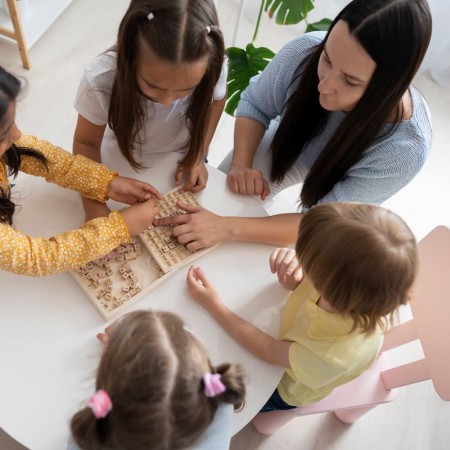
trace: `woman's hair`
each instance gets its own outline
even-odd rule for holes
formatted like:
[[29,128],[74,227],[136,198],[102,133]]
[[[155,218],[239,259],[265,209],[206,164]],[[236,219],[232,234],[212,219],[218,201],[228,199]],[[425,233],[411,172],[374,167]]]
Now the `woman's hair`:
[[[0,66],[0,127],[2,126],[7,115],[10,105],[16,101],[21,89],[21,84],[19,79],[9,72]],[[30,156],[36,158],[46,164],[46,158],[40,153],[32,149],[22,148],[12,145],[5,153],[2,157],[8,166],[9,171],[8,175],[17,176],[23,156]],[[0,223],[7,223],[11,225],[15,208],[15,204],[10,199],[10,191],[5,191],[0,188]]]
[[[135,450],[173,450],[186,448],[194,442],[212,421],[219,403],[231,403],[237,408],[242,407],[245,391],[241,366],[226,364],[212,367],[204,347],[194,335],[185,329],[182,320],[177,316],[168,312],[146,311],[137,311],[128,314],[118,321],[110,336],[97,372],[96,389],[105,389],[112,401],[112,409],[104,419],[96,419],[91,409],[86,407],[74,415],[70,424],[75,441],[82,449]],[[226,390],[215,397],[206,397],[202,378],[205,373],[219,373]]]
[[297,255],[305,276],[310,280],[316,289],[332,306],[338,313],[351,316],[354,321],[353,330],[357,329],[368,334],[374,332],[378,325],[384,329],[388,324],[392,324],[393,316],[399,306],[408,302],[416,274],[418,261],[416,241],[410,229],[401,218],[389,210],[371,205],[343,203],[330,203],[313,207],[302,217],[296,248]]
[[[223,36],[219,28],[219,22],[213,0],[132,0],[119,28],[116,48],[117,52],[117,71],[112,90],[108,124],[114,130],[121,152],[135,169],[143,168],[133,156],[132,149],[135,142],[139,143],[139,133],[146,118],[141,94],[137,84],[136,72],[140,42],[144,42],[161,59],[173,64],[192,63],[208,57],[208,67],[200,83],[190,95],[185,115],[190,132],[189,151],[179,164],[186,168],[190,168],[202,158],[202,148],[211,111],[214,89],[219,79],[224,61],[225,52]],[[153,13],[153,18],[148,20],[149,13]]]
[[[317,87],[319,82],[317,71],[319,59],[331,31],[339,20],[346,21],[350,32],[376,63],[376,69],[361,99],[336,130],[313,165],[306,178],[300,196],[302,205],[310,207],[330,191],[333,187],[361,157],[364,151],[377,140],[381,140],[393,133],[403,117],[402,97],[408,88],[425,55],[431,36],[432,20],[427,0],[354,0],[345,7],[334,20],[323,42],[316,46],[297,69],[298,85],[286,105],[286,111],[272,143],[272,157],[271,180],[280,182],[307,144],[323,130],[329,113],[320,106]],[[392,113],[395,118],[391,125],[382,131]]]

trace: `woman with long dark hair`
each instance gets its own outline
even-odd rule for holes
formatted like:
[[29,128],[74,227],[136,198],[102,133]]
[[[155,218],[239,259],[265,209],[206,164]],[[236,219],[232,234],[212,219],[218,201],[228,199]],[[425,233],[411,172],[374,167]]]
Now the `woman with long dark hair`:
[[[259,76],[255,77],[241,97],[235,127],[235,145],[227,178],[230,189],[237,194],[260,196],[263,200],[291,185],[303,183],[300,195],[301,207],[309,208],[317,204],[336,201],[380,204],[405,186],[419,171],[427,158],[431,143],[431,125],[428,109],[424,99],[411,83],[425,55],[431,35],[432,22],[428,4],[425,0],[353,0],[339,13],[327,32],[307,33],[288,43]],[[295,242],[301,214],[287,214],[258,219],[217,217],[204,210],[185,208],[191,214],[174,218],[172,222],[181,225],[173,229],[181,242],[190,242],[190,248],[195,249],[226,240],[251,240],[281,245]]]

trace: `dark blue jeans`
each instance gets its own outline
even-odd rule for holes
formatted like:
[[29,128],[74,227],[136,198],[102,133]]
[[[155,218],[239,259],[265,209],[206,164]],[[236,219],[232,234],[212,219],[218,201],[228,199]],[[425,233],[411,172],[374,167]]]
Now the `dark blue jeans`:
[[275,390],[269,399],[259,412],[268,412],[276,410],[284,410],[293,409],[297,406],[293,406],[286,403],[281,397],[278,392],[278,390]]

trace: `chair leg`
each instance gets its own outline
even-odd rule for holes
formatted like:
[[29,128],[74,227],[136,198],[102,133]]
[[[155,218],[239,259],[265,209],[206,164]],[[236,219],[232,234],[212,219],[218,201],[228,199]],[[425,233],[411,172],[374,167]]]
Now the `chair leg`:
[[342,409],[333,411],[334,415],[341,421],[345,423],[353,423],[376,406],[377,406],[375,403],[374,405],[366,406],[355,408]]
[[297,416],[291,412],[296,410],[292,409],[290,410],[280,410],[269,412],[260,413],[256,415],[252,422],[255,428],[259,433],[267,435],[271,435],[288,422],[295,417]]
[[10,16],[14,31],[14,39],[16,40],[21,58],[24,69],[30,69],[30,62],[28,53],[28,49],[26,44],[25,37],[16,2],[16,0],[6,0]]

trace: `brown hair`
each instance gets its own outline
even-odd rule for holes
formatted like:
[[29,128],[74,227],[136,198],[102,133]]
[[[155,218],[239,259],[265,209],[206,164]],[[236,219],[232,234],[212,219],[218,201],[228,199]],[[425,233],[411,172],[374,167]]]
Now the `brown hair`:
[[[241,366],[226,364],[212,367],[203,346],[195,336],[184,328],[182,320],[172,313],[153,311],[135,311],[117,321],[100,362],[96,380],[96,390],[103,389],[110,395],[113,406],[109,414],[103,419],[96,420],[91,410],[85,407],[73,416],[71,423],[72,434],[76,442],[82,449],[135,450],[172,450],[185,448],[193,443],[211,422],[220,402],[231,403],[237,408],[242,407],[245,391]],[[204,395],[202,377],[206,372],[222,374],[221,380],[227,391],[211,398]]]
[[353,332],[356,328],[369,335],[379,326],[385,329],[388,317],[391,323],[398,306],[408,302],[417,269],[417,252],[416,241],[410,229],[401,218],[389,210],[372,205],[341,203],[330,203],[314,207],[305,214],[300,225],[296,251],[305,276],[309,278],[316,289],[332,306],[338,312],[344,315],[350,315],[354,321]]
[[[193,0],[189,1],[177,0],[132,0],[119,26],[116,49],[117,53],[117,71],[112,90],[109,110],[108,125],[114,130],[121,152],[135,169],[143,168],[132,155],[133,143],[138,142],[138,135],[145,119],[145,112],[136,79],[136,71],[140,39],[144,41],[161,59],[176,64],[188,62],[196,62],[208,56],[208,67],[200,83],[190,95],[185,116],[190,132],[189,151],[179,163],[183,168],[190,168],[201,160],[203,156],[201,152],[211,111],[214,89],[219,79],[224,61],[225,53],[223,36],[220,30],[216,9],[212,0]],[[150,11],[155,17],[151,20],[146,19]]]

